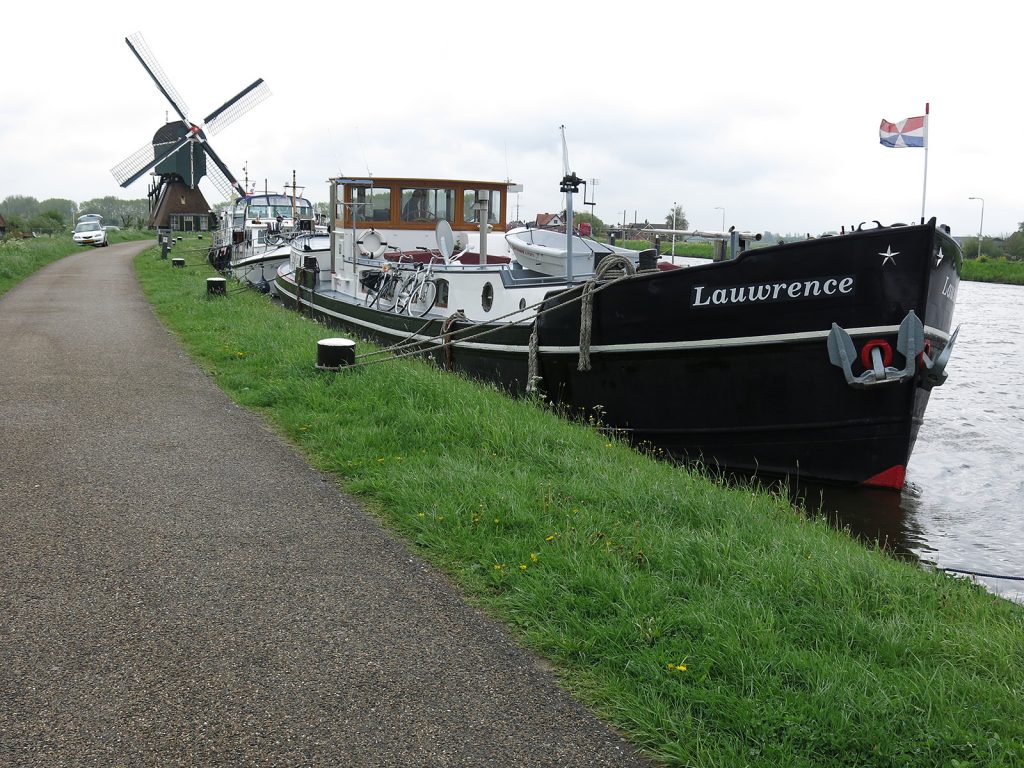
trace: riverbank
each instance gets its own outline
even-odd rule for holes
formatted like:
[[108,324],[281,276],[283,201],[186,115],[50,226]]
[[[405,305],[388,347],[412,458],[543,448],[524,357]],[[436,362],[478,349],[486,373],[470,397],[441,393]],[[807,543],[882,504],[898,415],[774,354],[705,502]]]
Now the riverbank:
[[1024,285],[1024,263],[1008,261],[1004,258],[995,260],[983,258],[981,259],[965,259],[963,265],[962,279],[970,281],[996,283],[1014,285]]
[[729,487],[642,455],[586,426],[568,423],[539,407],[415,361],[389,361],[332,374],[314,370],[316,340],[334,334],[246,289],[208,299],[201,247],[176,253],[197,266],[172,270],[153,248],[135,261],[140,280],[157,313],[210,376],[238,403],[256,410],[420,553],[446,571],[473,601],[504,621],[525,645],[552,662],[568,688],[643,749],[674,765],[740,766],[748,764],[858,766],[1010,765],[1024,759],[1024,610],[964,581],[925,571],[860,545],[820,520],[808,521],[777,497]]

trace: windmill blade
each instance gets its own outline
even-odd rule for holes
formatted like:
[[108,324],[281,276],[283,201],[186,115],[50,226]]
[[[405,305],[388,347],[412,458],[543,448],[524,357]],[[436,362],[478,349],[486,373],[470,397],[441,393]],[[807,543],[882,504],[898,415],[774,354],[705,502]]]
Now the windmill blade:
[[188,108],[184,101],[171,83],[148,47],[141,34],[137,32],[125,39],[126,43],[149,74],[161,92],[169,102],[179,116],[187,125],[191,125],[187,117]]
[[230,182],[217,165],[209,165],[206,172],[206,176],[214,185],[223,198],[230,201],[234,195],[235,191]]
[[130,155],[111,169],[111,173],[122,187],[126,188],[147,171],[182,148],[190,140],[187,135],[168,149],[158,154],[153,144],[148,143]]
[[270,90],[261,77],[213,112],[204,119],[204,131],[209,135],[214,135],[270,96]]
[[201,145],[207,154],[213,161],[220,173],[215,173],[208,165],[207,170],[207,175],[226,199],[231,199],[233,191],[237,191],[239,195],[244,197],[246,193],[242,186],[238,182],[234,176],[208,143],[204,142]]

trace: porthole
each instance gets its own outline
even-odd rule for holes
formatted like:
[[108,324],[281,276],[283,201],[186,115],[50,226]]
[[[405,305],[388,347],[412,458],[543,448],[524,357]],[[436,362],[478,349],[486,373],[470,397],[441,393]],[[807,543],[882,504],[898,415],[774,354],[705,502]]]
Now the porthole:
[[525,298],[521,298],[520,302],[519,303],[519,308],[520,310],[524,310],[527,306]]
[[481,302],[482,308],[485,312],[489,312],[493,306],[494,294],[494,290],[492,284],[489,282],[484,285],[481,296]]

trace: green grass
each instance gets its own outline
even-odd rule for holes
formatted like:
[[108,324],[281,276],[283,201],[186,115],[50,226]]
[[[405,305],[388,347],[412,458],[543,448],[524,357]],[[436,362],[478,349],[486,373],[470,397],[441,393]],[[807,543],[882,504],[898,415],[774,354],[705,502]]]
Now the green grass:
[[963,263],[962,279],[966,280],[1020,285],[1024,285],[1024,262],[1011,262],[1003,258],[992,260],[982,257],[982,259],[965,259]]
[[[681,256],[712,259],[713,255],[713,244],[708,242],[684,242],[680,241],[675,244],[674,255]],[[618,246],[635,250],[642,250],[654,248],[653,242],[645,240],[628,240],[616,243]],[[661,258],[670,257],[673,251],[670,235],[662,238],[660,249]]]
[[[30,275],[52,262],[90,246],[82,246],[73,242],[70,234],[26,239],[8,238],[0,241],[0,296]],[[155,234],[150,231],[108,231],[108,239],[111,244],[133,240],[155,238]]]
[[521,643],[553,662],[565,686],[646,752],[674,766],[726,766],[1007,766],[1024,764],[1024,610],[975,586],[889,558],[816,520],[808,520],[778,497],[722,485],[638,453],[590,428],[562,420],[533,402],[511,400],[493,389],[409,359],[327,373],[314,370],[317,339],[337,335],[248,290],[216,298],[205,296],[206,268],[171,269],[152,249],[135,261],[142,287],[158,314],[211,377],[238,403],[255,409],[415,549],[450,574],[469,598],[505,623]]

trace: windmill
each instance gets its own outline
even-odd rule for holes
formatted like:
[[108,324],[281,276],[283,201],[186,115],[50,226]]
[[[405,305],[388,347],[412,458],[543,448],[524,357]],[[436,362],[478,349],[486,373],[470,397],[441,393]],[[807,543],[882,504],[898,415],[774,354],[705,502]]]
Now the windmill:
[[208,214],[210,207],[197,187],[201,178],[207,176],[226,200],[236,191],[244,197],[245,191],[210,145],[206,137],[214,135],[268,97],[271,93],[263,80],[258,79],[204,118],[199,125],[191,121],[184,101],[172,85],[146,44],[140,32],[125,38],[126,43],[180,119],[167,122],[157,130],[151,141],[116,165],[111,172],[122,188],[126,188],[151,169],[156,177],[149,190],[151,227],[168,227],[171,213]]

